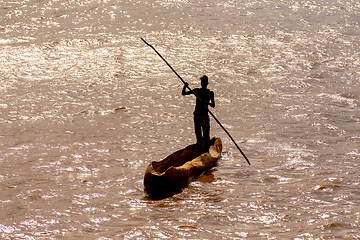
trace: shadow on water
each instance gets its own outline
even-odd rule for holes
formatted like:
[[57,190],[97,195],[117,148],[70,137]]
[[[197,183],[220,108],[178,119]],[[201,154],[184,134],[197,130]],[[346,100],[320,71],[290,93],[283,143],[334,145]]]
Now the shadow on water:
[[179,190],[171,192],[160,192],[148,194],[144,197],[144,200],[162,200],[168,198],[170,198],[177,194],[181,193],[183,190],[184,189],[179,189]]

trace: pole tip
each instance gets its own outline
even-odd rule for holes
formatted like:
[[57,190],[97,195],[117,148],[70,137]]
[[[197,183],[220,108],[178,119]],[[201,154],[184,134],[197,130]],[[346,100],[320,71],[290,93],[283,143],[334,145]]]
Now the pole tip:
[[147,45],[150,45],[141,37],[140,39]]

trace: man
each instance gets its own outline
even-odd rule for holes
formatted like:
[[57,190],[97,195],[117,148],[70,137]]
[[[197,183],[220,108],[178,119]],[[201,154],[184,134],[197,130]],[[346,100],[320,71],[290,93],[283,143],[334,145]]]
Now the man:
[[187,91],[188,83],[185,83],[182,91],[182,95],[188,95],[193,94],[198,96],[196,100],[196,104],[194,114],[194,123],[198,149],[199,155],[201,154],[201,139],[204,138],[206,145],[206,151],[210,146],[210,122],[208,112],[208,106],[215,107],[214,93],[207,88],[208,82],[208,77],[204,75],[200,78],[201,80],[201,88],[196,88],[192,91]]

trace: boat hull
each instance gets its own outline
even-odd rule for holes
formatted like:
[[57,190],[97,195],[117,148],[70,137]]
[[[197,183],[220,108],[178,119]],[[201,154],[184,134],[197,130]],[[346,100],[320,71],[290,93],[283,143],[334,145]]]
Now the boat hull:
[[[145,192],[150,196],[159,196],[178,192],[183,188],[187,187],[189,183],[205,171],[210,169],[215,166],[221,157],[222,147],[222,143],[220,138],[213,137],[210,141],[211,145],[208,152],[203,153],[199,157],[197,146],[196,144],[191,145],[170,155],[160,162],[155,162],[150,163],[145,172],[144,181]],[[205,142],[202,142],[202,149],[205,149]]]

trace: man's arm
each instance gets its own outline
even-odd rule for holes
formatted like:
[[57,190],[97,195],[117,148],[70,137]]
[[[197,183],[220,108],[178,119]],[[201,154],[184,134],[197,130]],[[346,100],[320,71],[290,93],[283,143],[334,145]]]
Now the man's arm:
[[210,92],[211,96],[210,94],[210,98],[209,102],[204,100],[200,100],[204,103],[202,104],[205,104],[207,107],[208,105],[214,108],[215,107],[214,94],[213,92]]
[[215,107],[214,94],[215,93],[211,92],[211,96],[209,104],[213,109]]
[[182,95],[189,95],[193,93],[191,91],[187,91],[186,88],[188,87],[188,83],[186,81],[182,90]]
[[214,108],[215,107],[214,94],[213,92],[210,92],[211,96],[210,97],[210,101],[209,102],[205,101],[203,101],[204,103]]

